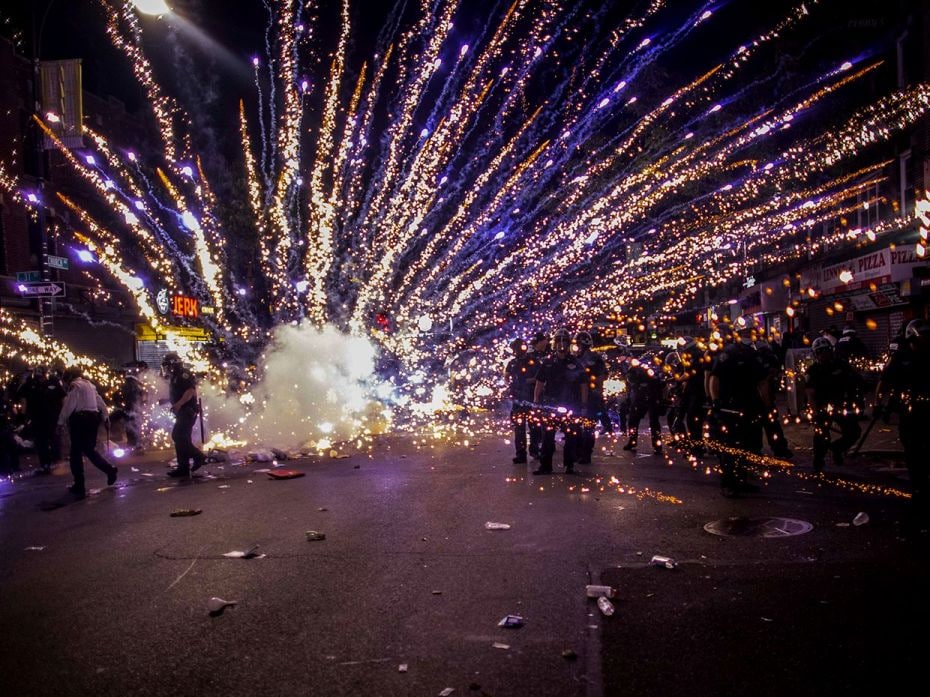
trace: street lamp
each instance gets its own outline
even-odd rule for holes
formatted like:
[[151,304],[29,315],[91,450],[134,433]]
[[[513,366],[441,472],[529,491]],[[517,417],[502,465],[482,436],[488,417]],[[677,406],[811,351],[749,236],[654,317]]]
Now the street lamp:
[[168,5],[165,0],[132,0],[132,5],[140,12],[148,15],[159,16],[171,13],[171,9]]

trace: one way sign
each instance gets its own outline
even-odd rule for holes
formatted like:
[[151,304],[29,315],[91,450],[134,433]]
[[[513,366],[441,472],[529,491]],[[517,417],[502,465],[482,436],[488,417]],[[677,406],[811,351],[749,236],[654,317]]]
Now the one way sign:
[[66,294],[66,287],[64,282],[39,282],[37,283],[17,283],[17,289],[22,296],[35,296],[64,297]]

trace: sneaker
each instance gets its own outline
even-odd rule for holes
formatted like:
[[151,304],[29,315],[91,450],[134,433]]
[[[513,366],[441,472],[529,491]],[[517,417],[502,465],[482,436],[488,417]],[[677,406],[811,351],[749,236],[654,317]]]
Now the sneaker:
[[552,467],[546,468],[540,467],[532,472],[533,475],[548,475],[553,473]]
[[118,469],[115,465],[107,475],[107,486],[112,486],[117,481]]
[[182,477],[187,477],[190,475],[190,471],[186,469],[177,468],[173,468],[168,470],[167,475],[171,477],[181,478]]
[[518,456],[513,458],[512,461],[513,464],[525,464],[527,463],[527,459],[525,455],[523,456]]

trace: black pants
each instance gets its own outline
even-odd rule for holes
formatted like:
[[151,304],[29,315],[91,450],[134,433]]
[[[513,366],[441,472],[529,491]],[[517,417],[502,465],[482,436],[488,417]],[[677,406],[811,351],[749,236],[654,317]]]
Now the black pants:
[[105,473],[110,474],[115,468],[101,455],[96,450],[97,433],[101,420],[100,412],[81,411],[73,413],[69,418],[70,452],[70,467],[74,480],[74,488],[82,493],[85,489],[85,481],[83,457],[87,457],[93,465]]
[[525,459],[527,455],[527,443],[529,446],[529,452],[531,456],[538,457],[541,431],[531,409],[526,406],[513,406],[510,416],[513,427],[513,439],[516,457]]
[[714,414],[712,425],[712,436],[731,452],[720,452],[718,456],[722,472],[721,486],[726,487],[736,486],[746,481],[747,473],[745,458],[736,450],[752,454],[760,454],[762,447],[762,416],[758,414],[719,412]]
[[40,465],[44,468],[49,468],[54,461],[55,441],[55,437],[56,425],[54,420],[48,421],[37,420],[32,422],[33,439],[35,451]]
[[572,470],[580,454],[582,431],[581,426],[573,422],[567,422],[560,424],[553,422],[543,425],[539,459],[541,470],[552,470],[552,463],[555,450],[555,441],[556,431],[561,429],[565,436],[563,450],[563,464],[567,470]]
[[930,478],[930,438],[928,438],[927,428],[930,423],[930,405],[920,404],[913,407],[902,408],[899,430],[900,439],[904,448],[905,461],[908,471],[912,489],[912,506],[924,515],[930,514],[930,488],[927,483]]
[[646,399],[633,399],[629,420],[630,429],[629,442],[635,449],[638,441],[639,424],[643,417],[648,415],[652,445],[655,450],[662,447],[660,416],[663,407],[658,400]]
[[19,455],[19,447],[14,438],[14,432],[12,427],[0,427],[0,473],[11,473],[20,470]]
[[768,444],[772,451],[776,456],[784,453],[789,450],[788,444],[781,423],[777,408],[773,405],[769,412],[765,416],[763,422],[763,428]]
[[172,439],[175,445],[178,467],[182,471],[189,471],[192,458],[195,464],[195,469],[201,467],[205,461],[205,456],[192,442],[192,431],[198,415],[195,409],[182,409],[176,416],[176,420],[172,432]]
[[[813,458],[815,463],[822,464],[828,449],[844,454],[851,446],[855,444],[861,433],[861,428],[856,414],[842,414],[836,413],[832,414],[822,411],[817,411],[814,416]],[[831,442],[831,425],[834,423],[838,424],[841,432],[840,438]]]

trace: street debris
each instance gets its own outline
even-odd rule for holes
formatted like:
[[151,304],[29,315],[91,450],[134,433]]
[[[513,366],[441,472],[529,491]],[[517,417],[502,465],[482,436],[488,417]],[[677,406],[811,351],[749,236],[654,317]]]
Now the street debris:
[[434,595],[440,595],[444,592],[441,590],[433,590],[432,593]]
[[24,551],[42,551],[47,547],[45,546],[29,546],[24,549]]
[[177,509],[170,513],[170,517],[189,517],[198,515],[202,513],[202,509]]
[[650,565],[663,567],[669,569],[675,569],[677,566],[677,562],[673,558],[660,555],[654,555],[650,561]]
[[408,671],[408,664],[404,663],[398,665],[398,672],[401,673],[407,673]]
[[770,618],[765,617],[761,617],[761,620],[765,622],[773,622],[774,620]]
[[850,523],[846,522],[840,522],[835,524],[836,527],[840,527],[845,528],[850,527]]
[[507,615],[499,621],[498,626],[506,628],[520,628],[524,626],[524,618],[518,615]]
[[615,613],[615,608],[608,598],[600,596],[597,601],[598,607],[604,616],[611,616]]
[[311,530],[305,533],[307,541],[322,541],[326,539],[326,536],[323,532]]
[[318,508],[318,511],[323,512],[329,511],[328,510],[328,508],[322,507]]
[[575,651],[571,649],[564,649],[561,654],[564,659],[569,661],[573,661],[577,660],[577,655]]
[[227,489],[231,488],[230,485],[226,484],[222,485],[220,485],[219,484],[218,489]]
[[271,462],[276,458],[273,452],[269,450],[258,450],[247,453],[246,460],[252,462]]
[[439,693],[439,697],[447,697],[452,694],[455,690],[451,687],[447,687]]
[[211,597],[206,605],[211,616],[217,616],[223,613],[224,609],[227,607],[238,605],[238,601],[231,600],[227,600],[217,597]]
[[507,530],[511,528],[511,525],[504,523],[499,523],[489,521],[485,523],[485,529],[492,530]]
[[859,512],[853,519],[853,525],[857,526],[861,526],[869,523],[870,519],[867,513],[863,512]]
[[280,470],[266,472],[271,479],[292,479],[305,476],[305,473],[300,471],[287,469],[278,469]]
[[499,642],[495,642],[492,644],[492,648],[506,650],[510,649],[510,645],[508,644],[503,643]]
[[234,550],[223,554],[224,557],[229,558],[240,558],[244,559],[263,558],[266,556],[257,552],[259,545],[256,544],[252,547],[243,551]]
[[603,597],[612,598],[616,597],[618,592],[617,589],[606,585],[586,585],[586,594],[588,598],[596,598]]

